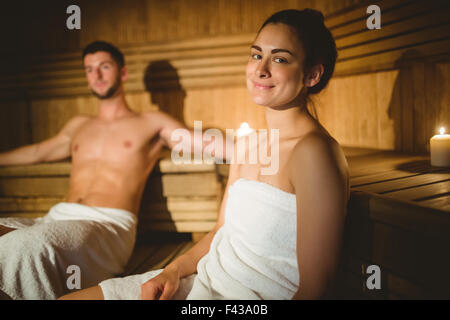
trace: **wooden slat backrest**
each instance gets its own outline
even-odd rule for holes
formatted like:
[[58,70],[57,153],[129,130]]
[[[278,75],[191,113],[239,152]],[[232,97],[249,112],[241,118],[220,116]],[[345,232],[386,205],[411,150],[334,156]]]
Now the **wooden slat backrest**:
[[[190,164],[177,165],[172,163],[170,158],[162,158],[149,178],[142,200],[141,209],[139,215],[139,231],[143,233],[150,231],[162,231],[196,233],[210,231],[216,223],[222,191],[222,187],[217,178],[214,164]],[[36,218],[45,215],[52,206],[63,201],[68,190],[71,165],[68,161],[59,163],[4,167],[0,168],[0,216],[8,216]]]
[[[335,75],[339,76],[397,68],[399,60],[406,51],[415,50],[414,59],[450,53],[450,8],[447,1],[409,1],[386,0],[375,2],[382,9],[382,27],[378,30],[368,30],[366,26],[366,6],[361,6],[348,12],[329,17],[325,20],[336,38],[339,55]],[[123,48],[129,70],[128,91],[145,91],[143,81],[145,70],[151,61],[168,61],[177,71],[178,80],[171,79],[172,74],[163,69],[155,72],[152,77],[156,89],[168,89],[179,83],[185,88],[214,87],[226,85],[245,86],[245,66],[251,42],[254,38],[255,34],[224,36],[145,45]],[[34,57],[30,68],[24,72],[0,77],[0,95],[7,96],[25,90],[29,97],[77,96],[91,94],[86,86],[86,82],[80,59],[81,51],[61,54],[49,54]]]

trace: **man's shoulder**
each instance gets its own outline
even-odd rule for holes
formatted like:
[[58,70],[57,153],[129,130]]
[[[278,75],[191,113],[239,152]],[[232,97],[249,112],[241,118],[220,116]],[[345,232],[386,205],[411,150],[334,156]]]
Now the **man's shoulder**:
[[76,115],[69,119],[68,123],[79,124],[84,123],[95,118],[94,116],[86,115]]
[[84,124],[91,120],[95,118],[93,116],[85,115],[76,115],[69,119],[65,125],[64,129],[63,127],[63,131],[66,130],[75,130],[80,127]]
[[156,110],[151,110],[153,111],[149,111],[140,113],[140,117],[141,116],[146,119],[153,120],[159,120],[163,118],[172,118],[173,120],[173,117],[166,113],[162,111]]
[[143,113],[141,115],[145,120],[145,121],[151,125],[162,129],[163,128],[183,128],[185,127],[182,122],[178,120],[174,117],[167,113],[157,110],[159,111],[151,111]]

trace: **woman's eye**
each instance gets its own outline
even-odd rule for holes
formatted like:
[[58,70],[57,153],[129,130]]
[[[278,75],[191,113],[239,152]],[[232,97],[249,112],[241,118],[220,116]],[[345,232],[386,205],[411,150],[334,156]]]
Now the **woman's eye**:
[[275,58],[274,61],[278,63],[287,63],[287,60],[282,58]]
[[105,69],[109,69],[109,66],[105,65],[104,64],[102,68]]
[[253,59],[258,60],[260,60],[262,58],[261,55],[257,54],[253,54],[251,55]]

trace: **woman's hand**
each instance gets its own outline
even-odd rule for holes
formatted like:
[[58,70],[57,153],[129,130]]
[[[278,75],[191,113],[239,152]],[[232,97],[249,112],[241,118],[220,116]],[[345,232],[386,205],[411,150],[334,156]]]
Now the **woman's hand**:
[[175,271],[166,269],[155,277],[151,279],[144,283],[141,287],[141,300],[167,300],[171,299],[178,289],[180,281],[179,273]]

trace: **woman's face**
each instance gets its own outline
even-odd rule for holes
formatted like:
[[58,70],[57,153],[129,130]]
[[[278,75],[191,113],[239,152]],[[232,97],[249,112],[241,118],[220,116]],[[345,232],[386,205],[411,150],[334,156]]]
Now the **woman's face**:
[[304,86],[303,81],[303,72],[304,50],[296,34],[292,31],[290,27],[284,24],[279,23],[277,24],[268,24],[261,30],[252,46],[250,55],[246,70],[247,87],[255,103],[262,106],[277,108],[287,108],[293,106],[297,106],[300,98],[300,92]]

